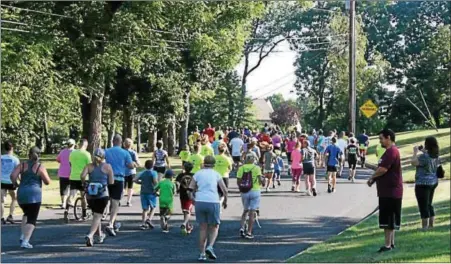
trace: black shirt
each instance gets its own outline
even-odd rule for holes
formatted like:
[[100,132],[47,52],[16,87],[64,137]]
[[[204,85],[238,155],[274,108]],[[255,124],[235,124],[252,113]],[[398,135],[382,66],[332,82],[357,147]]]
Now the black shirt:
[[182,173],[177,176],[176,180],[180,185],[179,189],[180,199],[183,200],[190,200],[190,198],[188,194],[188,189],[191,181],[193,177],[193,174],[191,173]]

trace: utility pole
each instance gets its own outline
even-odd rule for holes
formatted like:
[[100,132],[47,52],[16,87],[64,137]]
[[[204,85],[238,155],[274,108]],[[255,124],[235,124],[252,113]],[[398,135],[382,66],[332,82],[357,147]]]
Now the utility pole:
[[348,128],[350,132],[356,133],[356,45],[355,22],[355,0],[347,0],[347,7],[349,7],[349,68],[349,124]]

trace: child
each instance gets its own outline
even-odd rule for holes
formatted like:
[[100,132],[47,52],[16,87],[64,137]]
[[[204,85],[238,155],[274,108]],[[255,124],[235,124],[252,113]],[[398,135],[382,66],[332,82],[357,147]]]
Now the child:
[[276,159],[274,163],[274,172],[273,185],[273,189],[275,189],[275,182],[276,180],[279,187],[281,184],[280,180],[281,178],[281,173],[284,169],[284,163],[282,158],[281,157],[280,153],[277,153],[277,155]]
[[153,160],[147,160],[145,163],[145,170],[134,177],[134,182],[141,184],[141,190],[140,194],[142,209],[143,209],[142,216],[142,225],[139,227],[143,230],[148,228],[153,229],[154,227],[152,224],[152,219],[155,213],[155,209],[157,204],[157,197],[154,193],[154,189],[158,182],[158,176],[157,172],[153,170],[154,163]]
[[276,160],[276,156],[273,152],[273,146],[271,145],[267,145],[265,151],[263,159],[264,173],[266,180],[265,179],[266,187],[266,192],[268,192],[273,178],[274,170],[274,164]]
[[189,150],[188,151],[188,147],[189,146],[185,145],[182,150],[179,154],[180,159],[181,157],[182,163],[182,167],[185,168],[185,164],[189,161],[189,157],[191,154]]
[[178,188],[177,192],[179,193],[180,197],[181,205],[184,217],[184,221],[181,226],[181,230],[182,234],[186,235],[192,233],[193,227],[189,222],[189,221],[193,207],[193,202],[190,198],[190,195],[188,194],[189,186],[193,177],[193,173],[191,173],[193,166],[191,163],[187,162],[184,167],[185,171],[177,176],[176,180]]
[[173,197],[175,193],[176,188],[172,180],[174,175],[174,173],[171,169],[167,169],[165,173],[165,178],[161,181],[155,186],[155,192],[159,191],[159,195],[160,197],[159,201],[160,211],[160,222],[162,230],[165,234],[169,232],[168,221],[171,215],[173,208]]

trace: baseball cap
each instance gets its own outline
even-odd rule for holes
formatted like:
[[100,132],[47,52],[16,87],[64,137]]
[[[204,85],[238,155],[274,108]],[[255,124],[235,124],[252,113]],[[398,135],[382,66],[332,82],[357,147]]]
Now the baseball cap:
[[169,169],[167,171],[166,169],[165,176],[166,177],[173,177],[175,175],[173,171],[174,170]]
[[212,156],[208,155],[210,156],[206,156],[204,159],[204,166],[207,167],[213,167],[215,165],[216,161],[216,159]]
[[93,155],[94,153],[94,156],[103,158],[104,156],[105,158],[105,152],[102,148],[98,148],[94,151]]
[[35,154],[39,155],[41,152],[41,150],[37,147],[36,146],[32,147],[29,151],[29,154]]
[[76,143],[74,139],[70,139],[67,141],[67,145],[72,146],[74,146]]

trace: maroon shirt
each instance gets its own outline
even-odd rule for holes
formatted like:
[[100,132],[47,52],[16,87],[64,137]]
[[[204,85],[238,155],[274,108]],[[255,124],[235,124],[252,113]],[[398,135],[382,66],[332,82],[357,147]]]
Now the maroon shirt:
[[388,169],[388,170],[384,175],[377,178],[376,179],[378,197],[391,198],[402,198],[403,194],[403,184],[401,163],[400,154],[398,148],[393,144],[392,147],[388,148],[382,156],[379,162],[378,166]]

